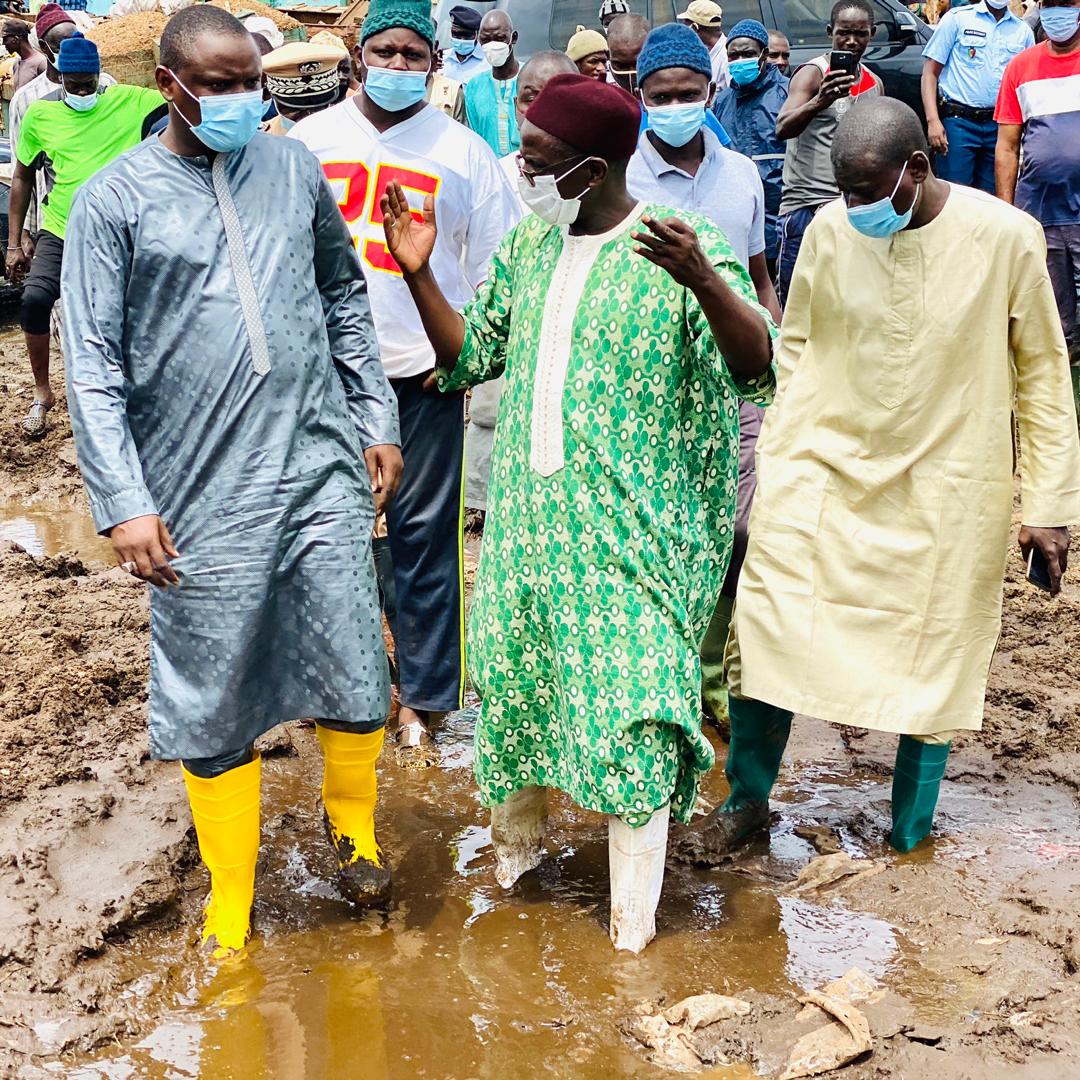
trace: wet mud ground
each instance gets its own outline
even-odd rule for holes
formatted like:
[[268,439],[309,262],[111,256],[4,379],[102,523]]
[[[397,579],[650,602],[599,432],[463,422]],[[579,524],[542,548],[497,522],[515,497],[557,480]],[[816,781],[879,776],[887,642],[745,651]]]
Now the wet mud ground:
[[[471,782],[471,710],[451,717],[438,736],[441,764],[426,771],[401,770],[389,748],[380,764],[379,833],[396,872],[392,914],[355,917],[336,896],[317,809],[320,761],[313,733],[293,723],[274,730],[265,747],[263,837],[252,943],[244,955],[217,966],[200,955],[195,935],[205,890],[177,766],[147,761],[144,727],[147,613],[143,588],[109,565],[108,551],[89,527],[63,408],[45,441],[28,445],[13,428],[31,400],[20,343],[0,337],[0,1076],[89,1078],[498,1077],[675,1076],[621,1028],[636,1005],[711,990],[748,1000],[750,1014],[718,1025],[716,1048],[730,1064],[701,1073],[719,1079],[779,1074],[797,1035],[798,996],[858,967],[889,993],[872,1020],[873,1051],[835,1075],[854,1078],[1060,1077],[1080,1074],[1080,588],[1049,604],[1022,581],[1018,556],[1011,561],[1002,641],[992,674],[985,730],[957,746],[943,788],[935,839],[905,857],[887,849],[889,774],[895,740],[800,719],[782,773],[770,839],[717,872],[670,866],[658,917],[658,937],[640,958],[613,953],[607,937],[606,827],[600,817],[556,801],[545,863],[507,894],[495,884],[487,821]],[[789,884],[818,851],[842,849],[881,871],[795,895]],[[710,806],[724,797],[719,766],[702,792]]]

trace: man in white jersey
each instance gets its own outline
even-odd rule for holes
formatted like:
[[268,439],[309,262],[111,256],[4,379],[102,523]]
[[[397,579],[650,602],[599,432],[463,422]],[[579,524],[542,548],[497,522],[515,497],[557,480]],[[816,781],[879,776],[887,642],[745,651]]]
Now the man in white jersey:
[[397,604],[396,647],[400,681],[399,741],[408,748],[427,742],[429,717],[461,707],[464,687],[462,512],[464,401],[461,395],[442,396],[433,386],[434,355],[398,265],[385,246],[380,200],[391,180],[400,183],[418,213],[426,195],[434,196],[440,236],[431,263],[436,278],[453,306],[461,309],[486,277],[491,253],[521,215],[516,196],[486,142],[424,101],[433,66],[433,28],[428,0],[374,0],[364,21],[356,54],[363,89],[353,98],[298,123],[290,133],[318,156],[350,229],[367,282],[383,366],[398,398],[405,474],[387,520]]

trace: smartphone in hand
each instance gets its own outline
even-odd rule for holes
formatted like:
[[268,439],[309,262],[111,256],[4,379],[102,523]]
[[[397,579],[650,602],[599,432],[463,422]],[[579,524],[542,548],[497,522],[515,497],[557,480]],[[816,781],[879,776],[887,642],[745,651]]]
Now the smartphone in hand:
[[1044,591],[1049,592],[1053,590],[1047,563],[1044,555],[1038,548],[1033,546],[1030,551],[1028,559],[1027,574],[1027,580]]
[[834,50],[830,53],[829,68],[829,73],[841,72],[853,77],[857,64],[855,54],[849,51],[839,50]]

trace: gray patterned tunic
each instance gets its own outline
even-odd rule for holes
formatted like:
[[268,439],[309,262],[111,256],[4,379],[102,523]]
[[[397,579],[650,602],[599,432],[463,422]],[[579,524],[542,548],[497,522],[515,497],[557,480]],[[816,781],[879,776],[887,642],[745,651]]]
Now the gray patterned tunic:
[[311,715],[379,726],[387,715],[388,687],[370,545],[373,501],[361,451],[370,445],[400,442],[395,400],[380,365],[364,281],[346,227],[316,159],[297,142],[258,134],[245,149],[215,159],[178,157],[152,137],[97,174],[77,196],[69,224],[62,283],[68,394],[78,457],[99,531],[139,515],[160,513],[177,544],[180,587],[151,591],[151,751],[160,759],[208,757],[241,747],[282,720]]

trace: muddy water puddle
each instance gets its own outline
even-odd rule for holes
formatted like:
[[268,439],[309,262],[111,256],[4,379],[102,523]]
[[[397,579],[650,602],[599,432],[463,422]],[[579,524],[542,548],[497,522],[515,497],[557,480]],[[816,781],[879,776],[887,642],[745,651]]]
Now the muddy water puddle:
[[[140,936],[117,946],[130,970],[126,1007],[144,1037],[136,1044],[51,1068],[76,1078],[406,1077],[501,1078],[542,1074],[583,1078],[663,1076],[616,1027],[637,1001],[701,992],[789,994],[820,985],[856,966],[908,996],[929,1024],[955,1018],[971,1008],[974,990],[923,966],[919,947],[893,926],[838,896],[815,899],[777,894],[815,852],[794,830],[806,822],[834,824],[844,850],[889,859],[879,838],[888,821],[888,783],[880,778],[846,774],[841,762],[782,776],[782,811],[770,844],[723,872],[670,869],[660,909],[658,937],[640,958],[614,953],[607,938],[606,830],[601,818],[556,800],[551,821],[548,859],[508,894],[495,884],[486,815],[479,804],[471,776],[471,715],[452,717],[439,738],[443,764],[425,772],[403,772],[386,751],[380,770],[380,835],[395,868],[396,906],[391,916],[354,918],[335,895],[329,859],[316,814],[320,758],[310,733],[293,729],[299,756],[267,759],[264,770],[264,839],[252,944],[244,955],[215,969],[197,957],[193,936],[203,886],[188,895],[181,928]],[[1065,794],[1033,785],[1012,786],[1008,805],[971,784],[945,784],[940,821],[949,838],[904,858],[961,865],[975,895],[991,875],[1019,873],[1059,854],[1080,839],[1076,810]],[[705,785],[708,802],[722,798],[724,782],[718,769]],[[708,1074],[722,1079],[754,1075],[741,1067]]]
[[114,560],[110,542],[97,534],[89,515],[82,510],[41,504],[32,504],[0,499],[0,541],[13,541],[34,556],[55,554],[74,551],[80,558],[100,563],[112,564]]

